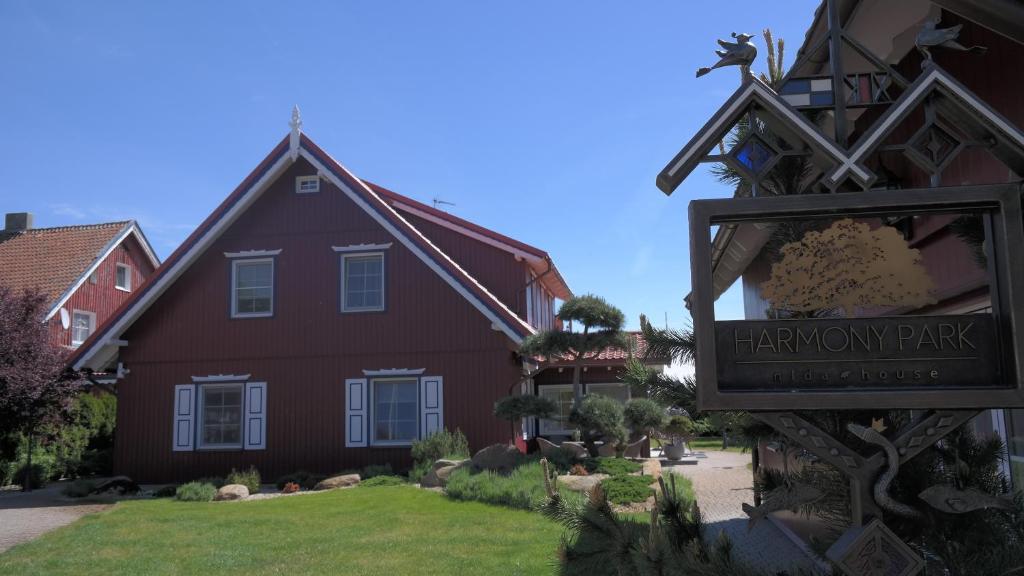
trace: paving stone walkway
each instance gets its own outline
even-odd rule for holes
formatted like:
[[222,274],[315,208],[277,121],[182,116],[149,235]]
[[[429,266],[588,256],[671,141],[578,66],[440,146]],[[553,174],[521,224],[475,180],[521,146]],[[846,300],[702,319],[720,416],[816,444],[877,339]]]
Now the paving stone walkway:
[[733,542],[734,557],[748,566],[777,572],[786,571],[795,575],[795,568],[815,569],[814,562],[776,526],[767,520],[759,522],[748,532],[748,518],[741,508],[742,503],[753,504],[752,473],[746,466],[752,461],[749,453],[740,453],[708,451],[705,458],[701,458],[696,465],[672,465],[668,460],[662,460],[663,473],[672,473],[684,475],[692,480],[696,497],[706,524],[706,538],[713,541],[723,530]]
[[71,523],[82,516],[109,508],[110,504],[80,504],[68,501],[59,494],[63,484],[57,484],[28,493],[14,492],[0,492],[0,554],[18,544],[32,540],[47,532]]

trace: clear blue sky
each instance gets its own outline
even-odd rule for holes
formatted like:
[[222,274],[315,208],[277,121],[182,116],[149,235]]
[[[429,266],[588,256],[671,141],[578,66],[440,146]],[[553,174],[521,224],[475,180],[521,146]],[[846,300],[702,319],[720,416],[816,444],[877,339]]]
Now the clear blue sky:
[[736,31],[759,33],[767,26],[789,42],[787,62],[800,44],[818,0],[586,2],[375,1],[316,3],[252,2],[64,2],[5,0],[0,5],[0,204],[3,212],[32,211],[38,227],[132,218],[139,221],[161,257],[167,256],[285,134],[292,104],[301,106],[305,132],[356,174],[424,202],[439,197],[456,204],[453,213],[549,251],[574,291],[599,293],[623,309],[634,328],[641,312],[679,327],[689,320],[681,302],[689,287],[686,209],[689,199],[730,194],[704,174],[696,174],[669,198],[653,185],[658,172],[738,85],[738,72],[727,68],[695,80],[695,69],[714,62],[715,39]]

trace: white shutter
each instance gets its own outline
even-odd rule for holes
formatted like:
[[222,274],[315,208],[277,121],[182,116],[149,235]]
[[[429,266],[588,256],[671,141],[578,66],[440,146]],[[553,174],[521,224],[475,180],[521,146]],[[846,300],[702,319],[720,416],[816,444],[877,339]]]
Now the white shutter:
[[368,415],[367,404],[367,378],[359,379],[345,379],[345,386],[346,393],[345,402],[345,421],[346,425],[345,440],[346,447],[364,447],[368,445],[367,439],[368,425],[367,419]]
[[431,434],[443,429],[443,378],[439,376],[425,376],[420,378],[421,438],[425,438]]
[[176,385],[174,391],[175,396],[174,407],[172,451],[194,451],[196,398],[196,386],[191,384]]
[[260,450],[265,449],[266,413],[267,392],[265,382],[249,382],[245,384],[244,450]]

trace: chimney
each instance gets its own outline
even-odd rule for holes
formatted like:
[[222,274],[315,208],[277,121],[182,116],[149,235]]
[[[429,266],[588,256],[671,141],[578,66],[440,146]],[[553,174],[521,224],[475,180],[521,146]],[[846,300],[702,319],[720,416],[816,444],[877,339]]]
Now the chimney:
[[32,213],[26,212],[22,212],[20,213],[7,213],[5,216],[5,232],[21,232],[32,228],[34,218]]

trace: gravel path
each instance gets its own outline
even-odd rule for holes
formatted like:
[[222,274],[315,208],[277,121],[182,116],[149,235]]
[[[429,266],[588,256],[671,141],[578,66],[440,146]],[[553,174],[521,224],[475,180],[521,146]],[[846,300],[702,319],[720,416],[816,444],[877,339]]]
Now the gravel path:
[[59,494],[63,484],[57,484],[28,493],[14,492],[0,492],[0,554],[18,544],[32,540],[49,531],[71,523],[82,516],[109,508],[110,504],[80,504],[68,501]]
[[733,542],[734,557],[748,566],[777,571],[791,570],[795,567],[814,569],[814,563],[787,536],[768,520],[761,521],[748,531],[748,518],[740,506],[745,502],[753,505],[752,472],[746,467],[751,461],[751,455],[728,452],[708,451],[705,458],[700,459],[697,465],[672,465],[668,460],[662,460],[662,472],[681,474],[692,480],[697,501],[706,524],[706,538],[713,541],[723,530]]

